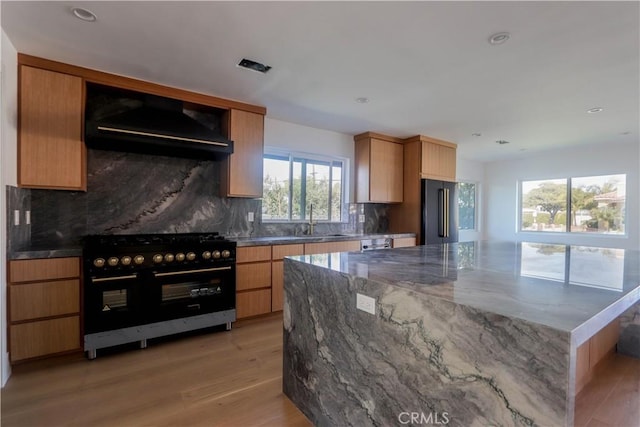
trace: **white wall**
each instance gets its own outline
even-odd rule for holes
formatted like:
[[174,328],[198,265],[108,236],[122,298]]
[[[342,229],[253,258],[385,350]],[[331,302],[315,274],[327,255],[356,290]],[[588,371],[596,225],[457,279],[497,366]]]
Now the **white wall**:
[[485,166],[483,163],[458,157],[456,169],[456,179],[458,182],[462,181],[471,182],[476,184],[476,230],[459,230],[459,242],[482,240],[484,227],[483,222],[484,214],[483,194],[484,192]]
[[300,125],[265,117],[264,143],[266,147],[280,148],[300,152],[319,154],[342,157],[348,159],[347,169],[349,178],[349,200],[353,202],[354,194],[354,179],[353,175],[354,145],[353,136],[346,134]]
[[6,267],[6,185],[17,185],[17,160],[16,156],[17,150],[17,51],[6,35],[2,30],[0,53],[0,103],[2,108],[0,118],[0,165],[2,170],[0,174],[0,317],[0,360],[1,368],[0,385],[4,386],[11,373],[8,355],[7,340],[6,312],[7,300]]
[[[523,159],[492,162],[485,164],[484,207],[484,237],[489,240],[530,241],[539,242],[556,242],[569,244],[638,249],[640,245],[640,211],[638,194],[640,194],[639,153],[640,145],[636,136],[634,141],[624,144],[602,144],[570,149],[561,149],[539,153]],[[517,232],[518,180],[530,180],[616,174],[623,173],[627,175],[626,227],[627,237],[585,234],[581,233],[553,233]]]

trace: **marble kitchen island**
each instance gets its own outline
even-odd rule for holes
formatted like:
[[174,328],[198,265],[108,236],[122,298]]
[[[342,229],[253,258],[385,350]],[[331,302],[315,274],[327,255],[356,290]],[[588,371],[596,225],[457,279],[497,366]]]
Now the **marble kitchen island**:
[[[525,425],[556,426],[573,425],[578,347],[640,300],[640,251],[529,243],[477,242],[371,251],[298,256],[285,259],[284,356],[283,391],[316,426],[407,425]],[[356,308],[357,293],[373,299],[374,315]]]

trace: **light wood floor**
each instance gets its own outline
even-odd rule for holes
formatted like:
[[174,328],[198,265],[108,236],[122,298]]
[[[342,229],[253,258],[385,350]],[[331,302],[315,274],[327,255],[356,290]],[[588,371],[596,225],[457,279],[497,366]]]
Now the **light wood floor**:
[[[89,361],[79,354],[13,366],[13,375],[1,393],[1,422],[3,427],[74,426],[305,426],[312,425],[282,393],[282,315],[273,315],[265,318],[237,322],[232,330],[197,335],[150,344],[147,349],[116,352]],[[615,355],[602,364],[595,377],[578,396],[576,407],[576,427],[640,427],[640,360]]]

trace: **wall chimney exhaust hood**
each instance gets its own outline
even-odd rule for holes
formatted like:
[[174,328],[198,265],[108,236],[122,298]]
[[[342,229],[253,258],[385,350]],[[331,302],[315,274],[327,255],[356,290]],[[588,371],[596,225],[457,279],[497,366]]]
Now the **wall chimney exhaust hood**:
[[85,131],[85,143],[90,148],[180,157],[217,160],[226,157],[233,152],[233,142],[219,132],[220,114],[199,114],[209,119],[201,122],[193,118],[199,116],[198,112],[185,110],[183,101],[168,98],[127,91],[123,96],[122,91],[114,94],[96,85],[88,86]]

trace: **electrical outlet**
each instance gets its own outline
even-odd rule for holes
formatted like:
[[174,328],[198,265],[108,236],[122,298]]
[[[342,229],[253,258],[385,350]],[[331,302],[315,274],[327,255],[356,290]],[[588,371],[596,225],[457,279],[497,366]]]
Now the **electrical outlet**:
[[369,313],[375,315],[375,304],[376,302],[374,298],[358,293],[357,292],[356,304],[356,308]]
[[365,221],[365,215],[363,214],[359,214],[358,217],[358,222],[360,223],[364,223]]
[[248,217],[248,222],[254,222],[254,212],[248,212],[247,219]]
[[25,213],[25,223],[26,225],[30,225],[31,223],[31,214],[30,210],[26,210]]
[[14,210],[14,224],[15,226],[19,226],[20,224],[20,210]]

